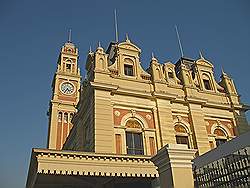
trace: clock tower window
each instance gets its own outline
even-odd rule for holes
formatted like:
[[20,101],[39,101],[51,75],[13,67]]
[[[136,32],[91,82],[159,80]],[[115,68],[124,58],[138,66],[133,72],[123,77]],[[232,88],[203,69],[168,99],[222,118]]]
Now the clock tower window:
[[67,63],[66,66],[66,72],[71,72],[71,64]]
[[58,122],[61,122],[62,120],[62,112],[59,112],[58,115]]
[[68,113],[64,113],[64,123],[68,123]]

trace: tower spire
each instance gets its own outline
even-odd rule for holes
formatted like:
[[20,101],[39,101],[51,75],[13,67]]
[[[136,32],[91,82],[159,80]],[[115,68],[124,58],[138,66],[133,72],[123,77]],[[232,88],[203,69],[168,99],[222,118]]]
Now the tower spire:
[[118,30],[117,17],[117,13],[115,8],[114,12],[114,16],[115,26],[115,38],[117,44],[119,40],[118,35]]
[[68,37],[68,42],[71,43],[72,42],[71,39],[72,32],[70,28],[69,30]]
[[178,29],[176,24],[175,26],[176,33],[178,40],[179,47],[180,49],[181,57],[185,56],[184,55],[182,46],[179,34]]

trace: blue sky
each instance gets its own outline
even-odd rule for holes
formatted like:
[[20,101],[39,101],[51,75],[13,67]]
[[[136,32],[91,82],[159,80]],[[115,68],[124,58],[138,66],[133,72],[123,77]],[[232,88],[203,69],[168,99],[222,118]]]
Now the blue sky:
[[0,169],[1,173],[0,180],[2,188],[24,187],[28,170],[30,155],[32,147],[46,147],[48,120],[46,114],[51,94],[51,83],[56,67],[57,58],[61,47],[67,39],[67,33],[70,27],[72,31],[72,40],[78,47],[80,51],[80,60],[79,64],[83,75],[86,55],[90,45],[95,49],[99,40],[104,48],[115,38],[113,12],[116,7],[118,14],[119,39],[124,41],[127,32],[131,40],[142,49],[141,61],[144,67],[148,67],[152,50],[161,63],[169,60],[175,63],[180,56],[174,25],[178,26],[184,50],[184,56],[196,59],[201,49],[204,56],[214,64],[216,78],[219,79],[221,67],[233,78],[243,102],[250,104],[249,70],[250,66],[250,2],[246,0],[212,0],[208,1],[194,0],[185,1],[155,0],[136,1],[132,0],[108,0],[104,1],[98,0],[71,1],[59,0],[48,1],[28,0],[19,1],[9,0],[0,0],[0,59],[1,64],[0,73],[1,88],[0,97],[1,130],[0,135],[1,140]]

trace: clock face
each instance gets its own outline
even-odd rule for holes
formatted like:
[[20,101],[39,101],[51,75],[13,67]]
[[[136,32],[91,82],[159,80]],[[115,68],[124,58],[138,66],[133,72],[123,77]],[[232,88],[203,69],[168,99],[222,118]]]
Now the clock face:
[[74,92],[74,88],[73,84],[72,84],[68,82],[65,82],[61,84],[61,88],[60,88],[62,92],[63,93],[69,95],[73,93]]

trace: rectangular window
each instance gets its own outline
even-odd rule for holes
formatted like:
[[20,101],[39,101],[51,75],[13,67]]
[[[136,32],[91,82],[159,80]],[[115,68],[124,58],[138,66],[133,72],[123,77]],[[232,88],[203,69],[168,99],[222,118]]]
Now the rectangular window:
[[124,67],[124,74],[128,76],[134,76],[133,69],[133,65],[131,65],[125,64]]
[[188,145],[188,149],[189,147],[189,145],[188,136],[176,136],[176,143],[179,144],[183,144]]
[[155,148],[155,144],[154,137],[149,137],[150,148],[150,152],[152,156],[156,154]]
[[116,146],[116,154],[121,154],[122,153],[122,149],[121,136],[120,134],[116,134],[115,136]]
[[222,144],[223,144],[228,140],[224,139],[215,139],[216,141],[216,145],[217,147]]
[[143,145],[142,134],[140,133],[135,133],[127,132],[126,135],[127,152],[127,154],[134,155],[143,155],[144,153]]
[[206,90],[211,90],[211,88],[209,80],[203,79],[204,86]]

